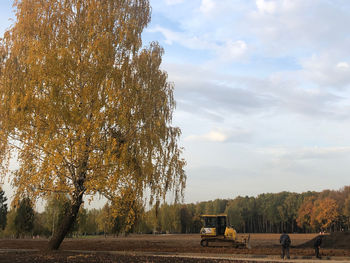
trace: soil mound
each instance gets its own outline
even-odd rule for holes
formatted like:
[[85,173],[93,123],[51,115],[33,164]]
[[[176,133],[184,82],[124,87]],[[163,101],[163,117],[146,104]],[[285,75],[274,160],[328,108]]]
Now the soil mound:
[[[334,233],[322,235],[322,241],[321,248],[343,249],[350,249],[350,232],[332,232]],[[301,248],[309,248],[314,246],[314,243],[317,236],[309,241],[298,246],[296,247]]]

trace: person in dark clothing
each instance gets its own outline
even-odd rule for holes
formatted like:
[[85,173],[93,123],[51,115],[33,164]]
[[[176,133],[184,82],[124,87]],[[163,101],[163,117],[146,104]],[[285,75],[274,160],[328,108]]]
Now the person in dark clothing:
[[291,240],[288,234],[284,231],[283,230],[283,234],[280,237],[280,243],[282,247],[281,258],[284,259],[286,255],[287,260],[288,259],[290,259],[289,249],[291,242]]
[[319,250],[322,243],[322,237],[324,236],[320,235],[316,237],[314,244],[315,254],[316,258],[322,259],[321,258],[321,257],[319,253]]

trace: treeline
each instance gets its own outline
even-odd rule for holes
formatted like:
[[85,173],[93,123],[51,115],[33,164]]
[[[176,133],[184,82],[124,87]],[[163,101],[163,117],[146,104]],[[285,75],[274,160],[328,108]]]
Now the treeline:
[[[34,210],[33,202],[27,197],[19,201],[11,210],[7,211],[7,204],[3,203],[8,199],[4,196],[4,192],[0,190],[0,237],[20,238],[27,237],[50,237],[58,228],[58,226],[68,211],[69,207],[68,198],[64,195],[53,195],[47,199],[44,211],[40,213]],[[127,225],[128,218],[114,215],[113,210],[108,203],[101,209],[92,209],[88,210],[83,207],[80,208],[77,219],[68,236],[101,235],[105,235],[134,232],[134,226]]]
[[[133,233],[199,233],[202,226],[200,215],[227,213],[230,224],[240,233],[280,233],[284,230],[291,233],[295,232],[302,233],[324,231],[348,231],[350,227],[350,185],[337,191],[327,190],[319,192],[292,193],[288,192],[260,194],[256,197],[243,197],[239,196],[234,199],[220,199],[192,204],[174,204],[170,205],[166,203],[154,205],[150,210],[146,211],[141,204],[132,207],[136,220],[131,220],[134,224],[130,224],[126,211],[116,213],[112,206],[107,204],[101,209],[94,209],[88,210],[84,208],[80,209],[77,221],[70,233],[71,236],[78,235],[113,235]],[[0,189],[0,230],[2,236],[19,237],[29,235],[51,236],[65,213],[67,200],[65,196],[52,196],[47,200],[44,212],[40,213],[34,211],[31,201],[24,198],[17,206],[5,213],[6,208],[6,199]]]
[[[171,205],[165,204],[146,213],[149,214],[148,218],[154,218],[153,226],[157,231],[162,232],[198,233],[201,227],[200,215],[205,214],[218,214],[223,213],[227,214],[231,225],[239,232],[244,233],[281,233],[282,231],[303,233],[325,231],[348,231],[350,228],[350,186],[347,186],[337,191],[331,190],[325,190],[321,192],[306,192],[302,194],[287,192],[261,194],[256,197],[243,197],[239,196],[234,199],[217,199],[213,201],[201,202],[195,204],[177,205]],[[153,225],[149,220],[147,225]],[[153,216],[157,213],[157,217]]]

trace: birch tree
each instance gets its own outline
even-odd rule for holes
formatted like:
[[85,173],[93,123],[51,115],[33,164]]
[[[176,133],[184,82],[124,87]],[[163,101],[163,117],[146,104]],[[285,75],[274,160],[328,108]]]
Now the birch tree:
[[[148,0],[15,0],[16,20],[1,40],[0,47],[0,160],[2,175],[6,174],[9,160],[15,152],[18,156],[19,169],[12,174],[13,184],[17,190],[17,196],[44,197],[54,192],[68,194],[70,201],[69,211],[49,243],[49,249],[57,249],[74,222],[85,195],[101,194],[118,207],[119,203],[131,205],[149,194],[149,202],[163,198],[168,191],[173,190],[176,199],[182,196],[186,178],[184,171],[185,162],[182,158],[178,140],[181,132],[179,128],[172,126],[172,118],[175,107],[172,84],[168,82],[166,72],[160,69],[163,50],[156,42],[142,48],[141,33],[150,21],[150,6]],[[135,215],[130,209],[129,224]]]

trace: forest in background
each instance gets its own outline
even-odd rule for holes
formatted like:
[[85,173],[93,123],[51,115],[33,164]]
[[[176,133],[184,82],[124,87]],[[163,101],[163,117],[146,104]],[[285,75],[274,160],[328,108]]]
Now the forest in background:
[[[337,231],[350,231],[350,186],[346,186],[339,190],[325,190],[321,192],[308,192],[300,193],[286,192],[261,194],[255,197],[239,196],[233,199],[223,199],[187,204],[176,204],[158,203],[146,212],[142,204],[135,203],[133,209],[136,214],[136,222],[130,226],[127,215],[128,211],[119,211],[118,216],[114,215],[111,205],[107,203],[102,209],[86,209],[82,207],[79,212],[78,218],[69,236],[100,235],[115,235],[133,233],[199,233],[202,226],[200,215],[207,214],[227,214],[230,223],[239,233],[280,233],[284,231],[291,233],[306,233],[322,231],[332,232]],[[0,237],[51,236],[60,223],[67,208],[68,197],[60,195],[53,195],[46,202],[45,210],[40,213],[36,212],[30,199],[26,198],[21,200],[17,206],[8,210],[4,193],[0,188]]]

